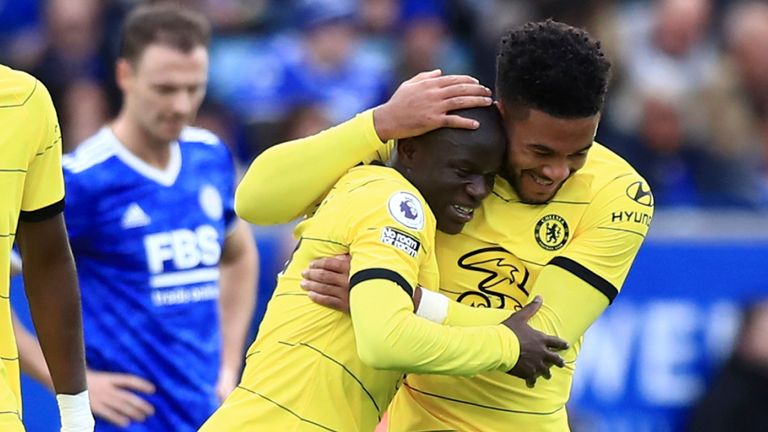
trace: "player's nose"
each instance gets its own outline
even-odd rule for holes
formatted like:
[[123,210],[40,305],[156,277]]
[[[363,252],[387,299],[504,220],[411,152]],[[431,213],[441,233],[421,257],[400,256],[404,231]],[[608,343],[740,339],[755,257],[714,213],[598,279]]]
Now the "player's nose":
[[489,184],[485,176],[481,175],[473,175],[466,184],[465,189],[467,193],[471,197],[478,203],[485,198],[491,193],[492,188],[492,184]]

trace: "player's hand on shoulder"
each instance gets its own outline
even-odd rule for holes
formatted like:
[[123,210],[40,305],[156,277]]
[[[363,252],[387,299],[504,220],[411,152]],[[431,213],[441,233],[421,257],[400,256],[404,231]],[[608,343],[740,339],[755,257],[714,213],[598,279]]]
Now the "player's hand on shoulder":
[[127,426],[132,422],[141,422],[154,413],[154,407],[137,393],[151,394],[155,392],[155,386],[150,382],[138,376],[127,374],[88,370],[86,374],[92,410],[95,415],[113,424],[123,427]]
[[375,109],[373,114],[375,130],[382,141],[416,136],[441,127],[475,129],[479,126],[476,121],[447,113],[451,110],[492,105],[491,90],[482,85],[473,77],[466,75],[442,75],[440,69],[427,72],[423,72],[402,83],[389,100]]
[[532,328],[527,324],[528,320],[539,310],[542,304],[541,296],[536,296],[532,302],[513,314],[502,323],[515,333],[519,341],[520,347],[520,354],[517,364],[507,373],[525,380],[528,387],[533,387],[538,377],[551,378],[550,368],[554,365],[560,367],[565,365],[563,358],[554,351],[568,349],[568,343],[560,338],[547,335]]
[[349,313],[349,277],[351,256],[347,255],[322,258],[312,261],[309,268],[302,272],[303,279],[300,284],[302,288],[307,291],[310,299],[318,304],[345,313]]

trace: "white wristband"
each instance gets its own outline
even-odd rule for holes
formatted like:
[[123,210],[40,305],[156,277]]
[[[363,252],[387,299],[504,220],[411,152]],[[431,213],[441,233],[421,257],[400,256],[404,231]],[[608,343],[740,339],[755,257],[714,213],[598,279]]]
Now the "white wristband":
[[61,432],[92,432],[95,426],[95,422],[91,411],[88,394],[87,390],[75,395],[57,394],[56,399],[58,404],[61,420]]
[[449,298],[437,292],[431,291],[421,287],[421,299],[417,310],[416,315],[436,323],[441,324],[446,320],[448,314]]

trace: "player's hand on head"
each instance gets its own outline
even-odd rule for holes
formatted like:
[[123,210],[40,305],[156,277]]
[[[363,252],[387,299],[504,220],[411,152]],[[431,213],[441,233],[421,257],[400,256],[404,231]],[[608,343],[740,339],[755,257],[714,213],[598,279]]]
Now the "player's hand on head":
[[150,394],[155,392],[155,386],[150,382],[135,375],[87,370],[87,381],[92,411],[97,416],[115,425],[123,427],[127,426],[132,422],[141,422],[154,413],[154,407],[143,398],[135,393],[141,393]]
[[423,72],[402,83],[388,101],[376,108],[373,114],[375,130],[382,141],[417,136],[438,128],[445,127],[475,129],[479,126],[476,120],[446,114],[450,111],[465,108],[487,106],[492,104],[491,91],[469,75],[442,75],[440,69],[427,72]]
[[550,368],[554,365],[560,367],[565,365],[563,358],[554,351],[566,350],[569,346],[567,342],[559,338],[547,335],[532,328],[527,324],[528,320],[538,311],[543,303],[541,297],[536,296],[532,302],[513,314],[503,323],[515,333],[519,341],[520,347],[520,355],[517,363],[508,373],[525,380],[528,387],[533,387],[538,377],[551,378]]
[[307,291],[310,299],[316,303],[349,314],[349,275],[351,258],[348,254],[331,257],[321,258],[311,262],[310,267],[302,272],[303,279],[300,284],[302,288]]

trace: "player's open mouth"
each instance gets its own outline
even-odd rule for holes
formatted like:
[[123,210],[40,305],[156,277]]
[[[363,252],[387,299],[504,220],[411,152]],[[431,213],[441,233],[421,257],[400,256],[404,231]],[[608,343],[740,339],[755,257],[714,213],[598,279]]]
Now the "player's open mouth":
[[554,181],[546,179],[539,176],[532,172],[528,172],[529,176],[532,178],[535,183],[541,186],[548,187],[554,185]]
[[471,220],[474,212],[474,208],[455,204],[452,204],[451,208],[458,219],[465,223]]
[[551,194],[559,188],[559,184],[552,180],[537,175],[531,171],[526,171],[526,176],[532,180],[531,188],[531,192],[537,194]]

